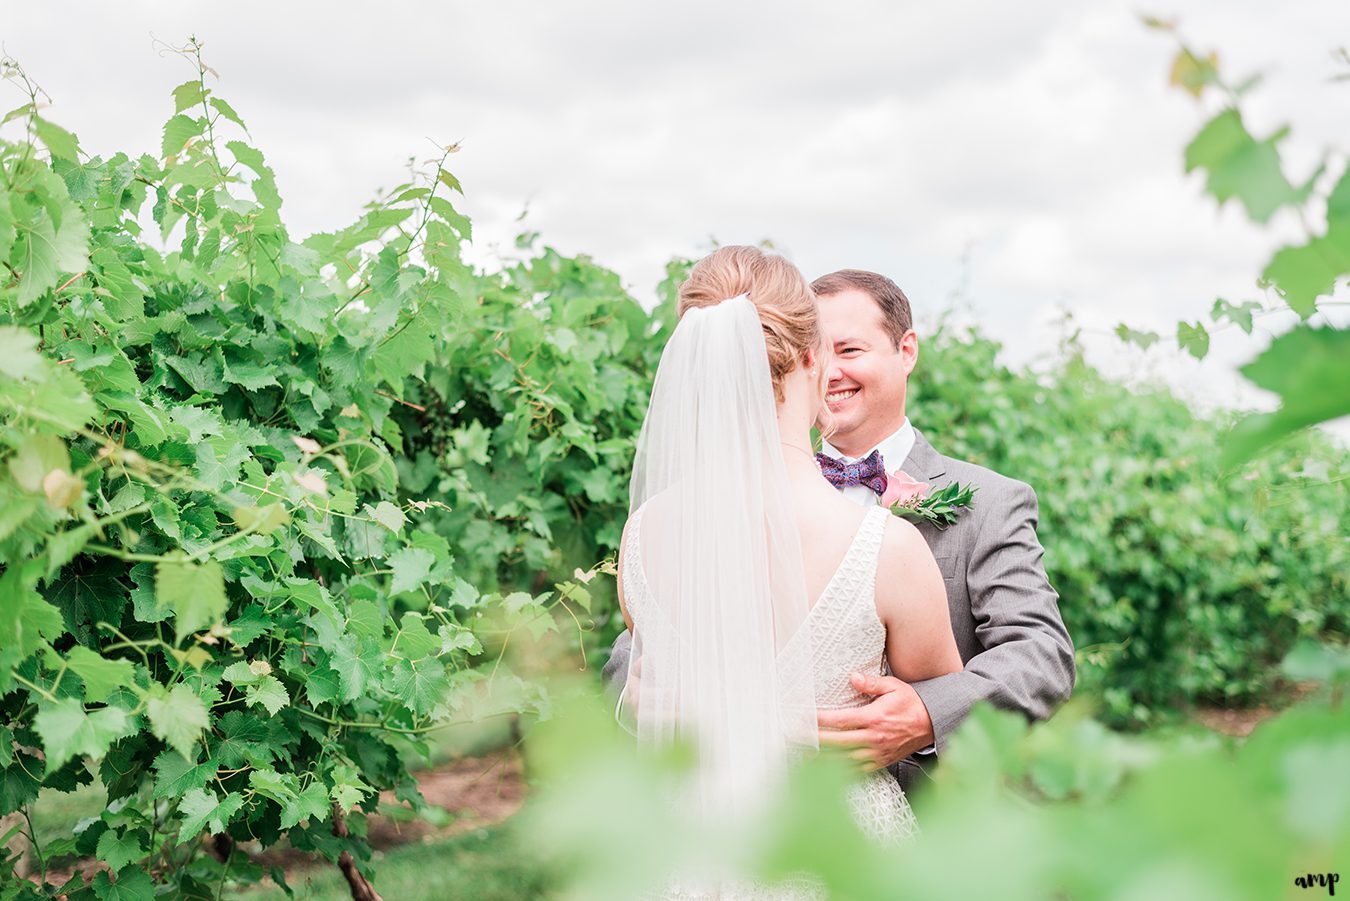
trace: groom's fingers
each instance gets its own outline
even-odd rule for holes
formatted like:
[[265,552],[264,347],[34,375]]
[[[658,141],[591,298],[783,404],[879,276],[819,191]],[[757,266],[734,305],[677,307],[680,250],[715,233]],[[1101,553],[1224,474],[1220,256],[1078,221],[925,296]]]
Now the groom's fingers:
[[841,731],[823,730],[819,731],[819,744],[824,745],[831,745],[845,747],[856,747],[865,748],[869,747],[876,737],[870,731],[863,729],[853,729],[855,730]]
[[864,773],[869,772],[883,768],[885,765],[874,751],[870,749],[859,749],[850,753],[850,757],[861,764],[861,768]]
[[904,685],[902,681],[892,676],[874,675],[866,675],[859,673],[852,673],[850,679],[851,683],[855,690],[862,694],[877,696],[896,690]]
[[871,711],[868,706],[850,708],[818,709],[817,714],[818,726],[822,729],[858,729],[873,725],[876,715],[875,711]]

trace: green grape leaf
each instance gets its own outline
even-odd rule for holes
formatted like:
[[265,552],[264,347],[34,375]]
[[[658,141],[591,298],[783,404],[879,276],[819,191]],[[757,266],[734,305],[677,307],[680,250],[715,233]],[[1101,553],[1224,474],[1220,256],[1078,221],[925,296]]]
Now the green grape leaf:
[[264,208],[275,211],[280,207],[282,202],[276,187],[273,171],[266,165],[262,152],[241,141],[232,141],[227,143],[227,147],[235,156],[239,163],[251,169],[256,175],[251,186],[257,200]]
[[461,626],[454,626],[442,624],[438,629],[438,635],[441,640],[440,654],[447,654],[458,650],[464,650],[471,654],[477,654],[482,652],[481,642],[471,629]]
[[0,384],[0,397],[24,411],[40,411],[42,428],[46,430],[73,431],[79,429],[98,412],[93,400],[87,393],[81,379],[66,367],[48,371],[44,379],[6,385]]
[[226,667],[222,674],[224,680],[236,685],[249,685],[255,683],[270,671],[270,665],[263,661],[257,661],[261,665],[256,666],[244,661],[238,661]]
[[338,804],[344,814],[349,814],[354,806],[362,800],[364,793],[361,789],[349,784],[338,783],[330,791],[330,796],[333,801]]
[[407,518],[402,509],[387,501],[380,501],[373,510],[367,506],[366,509],[371,517],[377,522],[384,526],[392,532],[397,533],[407,523]]
[[9,669],[46,645],[47,641],[57,638],[65,631],[65,622],[59,609],[45,601],[34,589],[23,583],[20,567],[11,566],[0,577],[0,598],[5,599],[0,605],[0,689],[7,689]]
[[227,101],[217,97],[212,97],[208,102],[213,107],[224,117],[247,131],[247,127],[239,115]]
[[277,380],[275,367],[240,361],[232,363],[226,358],[223,367],[223,377],[226,382],[236,384],[249,391],[257,391],[267,387],[280,385]]
[[1305,320],[1317,311],[1317,298],[1332,293],[1338,279],[1350,271],[1350,241],[1341,241],[1334,237],[1317,237],[1301,245],[1282,248],[1272,258],[1263,273],[1263,277],[1271,282],[1293,310]]
[[1199,322],[1192,324],[1183,322],[1178,324],[1177,331],[1177,340],[1179,348],[1188,352],[1197,359],[1203,359],[1208,353],[1210,340],[1208,330]]
[[156,570],[156,596],[160,605],[172,610],[175,616],[175,642],[181,642],[184,637],[216,622],[226,612],[227,604],[220,564],[213,560],[199,564],[182,559],[158,563]]
[[330,621],[336,624],[341,623],[341,617],[326,588],[313,580],[301,579],[290,579],[287,584],[291,600],[300,608],[317,612]]
[[79,208],[73,206],[65,211],[58,230],[45,208],[39,209],[27,225],[19,229],[11,256],[11,263],[21,276],[16,297],[20,307],[25,307],[59,284],[61,272],[80,272],[87,268],[87,251],[89,236],[89,226]]
[[314,780],[308,787],[283,804],[280,828],[289,829],[309,817],[323,822],[331,813],[331,805],[326,788],[320,780]]
[[448,170],[440,169],[437,174],[437,179],[451,189],[463,195],[462,185],[459,180],[451,173]]
[[153,766],[156,772],[153,795],[155,799],[178,798],[193,789],[201,789],[211,781],[216,773],[218,767],[214,758],[199,764],[192,762],[173,750],[164,750],[156,757]]
[[347,629],[356,635],[377,638],[383,634],[386,621],[385,616],[375,604],[368,600],[361,599],[353,602],[347,607]]
[[212,755],[219,759],[221,767],[236,768],[247,763],[255,765],[271,760],[275,756],[273,747],[269,742],[267,725],[254,714],[234,710],[221,717],[216,726],[219,736],[212,741]]
[[1114,332],[1121,341],[1135,345],[1145,351],[1159,340],[1159,334],[1149,331],[1138,331],[1130,328],[1123,324],[1119,324]]
[[275,676],[265,675],[256,683],[246,687],[245,691],[246,705],[251,706],[261,704],[271,715],[276,715],[282,707],[287,706],[290,702],[290,698],[284,686]]
[[148,835],[142,830],[129,830],[124,832],[114,829],[107,829],[98,840],[96,856],[114,870],[118,870],[146,856],[148,849],[147,845]]
[[404,613],[400,621],[400,627],[392,650],[409,659],[415,660],[420,659],[436,651],[441,642],[428,631],[422,615],[411,611]]
[[1300,429],[1350,414],[1350,393],[1333,386],[1350,385],[1350,330],[1301,325],[1275,339],[1263,353],[1241,370],[1254,384],[1281,396],[1281,407],[1274,413],[1253,415],[1239,423],[1227,440],[1223,455],[1226,466],[1248,459],[1259,450]]
[[274,503],[263,506],[254,506],[236,507],[232,512],[232,517],[239,529],[256,531],[260,534],[266,535],[290,523],[290,514],[282,503]]
[[260,767],[254,769],[249,775],[249,782],[252,789],[262,795],[276,801],[281,804],[286,804],[295,798],[299,790],[299,784],[296,775],[279,773],[270,767]]
[[344,764],[335,767],[332,772],[333,785],[329,793],[333,801],[337,803],[344,813],[349,813],[354,805],[360,802],[363,797],[374,793],[374,789],[362,779],[358,771],[354,768]]
[[15,379],[39,379],[44,374],[46,365],[42,356],[36,351],[37,339],[35,335],[23,329],[11,326],[0,326],[0,374]]
[[15,481],[24,491],[35,494],[42,494],[44,480],[54,471],[68,472],[71,467],[71,461],[65,442],[53,435],[42,433],[28,434],[8,462],[8,468]]
[[337,642],[330,665],[338,675],[343,701],[352,701],[365,692],[367,685],[376,684],[382,671],[384,658],[379,648],[371,638],[358,639],[353,635],[343,635]]
[[209,724],[209,715],[202,699],[185,684],[179,683],[168,689],[158,684],[152,685],[147,694],[146,709],[154,735],[164,741],[186,758],[195,757],[194,744]]
[[1222,298],[1217,298],[1211,310],[1211,318],[1216,322],[1229,321],[1237,325],[1245,333],[1250,335],[1253,327],[1253,312],[1262,310],[1262,305],[1254,301],[1248,301],[1235,305]]
[[99,872],[92,883],[94,894],[102,901],[155,901],[155,887],[150,874],[140,867],[128,865],[118,872],[116,882],[113,882],[107,871]]
[[415,590],[425,583],[436,561],[431,552],[420,548],[405,547],[390,555],[387,560],[389,566],[393,571],[390,590],[393,595]]
[[49,773],[58,769],[72,757],[83,756],[100,759],[114,741],[131,733],[134,724],[126,711],[118,707],[106,707],[87,713],[82,702],[72,698],[65,698],[52,703],[41,705],[34,722],[34,727],[42,739]]
[[230,630],[229,640],[241,648],[245,648],[260,636],[268,631],[274,624],[273,620],[263,614],[262,609],[255,605],[245,609],[241,615],[227,624]]
[[78,162],[79,152],[78,140],[75,135],[54,123],[34,115],[33,120],[37,137],[48,149],[52,157],[71,161]]
[[177,155],[187,144],[191,139],[200,136],[204,129],[204,120],[191,117],[180,113],[168,120],[163,128],[162,155],[166,158]]
[[1258,223],[1266,223],[1279,208],[1296,200],[1296,192],[1283,173],[1276,144],[1285,134],[1280,132],[1265,141],[1257,142],[1248,132],[1238,111],[1231,108],[1215,115],[1185,150],[1185,166],[1187,173],[1199,167],[1207,171],[1206,188],[1221,204],[1236,196],[1251,218]]
[[175,113],[182,113],[186,110],[202,102],[210,93],[210,89],[204,89],[201,80],[190,80],[176,87],[172,92],[175,102]]
[[559,595],[563,599],[574,602],[584,610],[590,613],[593,600],[589,590],[584,585],[575,583],[565,583],[556,585]]
[[230,792],[223,799],[201,789],[193,789],[185,793],[179,806],[179,812],[184,818],[178,834],[178,841],[182,843],[201,833],[205,828],[214,833],[224,832],[227,824],[244,803],[244,796],[237,792]]
[[407,660],[399,660],[388,678],[388,688],[408,709],[421,716],[429,715],[444,699],[450,688],[443,664],[432,658],[425,658],[415,663]]
[[105,701],[117,689],[132,684],[135,668],[130,661],[123,659],[108,659],[83,646],[76,645],[67,652],[66,659],[69,666],[85,683],[85,699],[87,703],[97,703]]

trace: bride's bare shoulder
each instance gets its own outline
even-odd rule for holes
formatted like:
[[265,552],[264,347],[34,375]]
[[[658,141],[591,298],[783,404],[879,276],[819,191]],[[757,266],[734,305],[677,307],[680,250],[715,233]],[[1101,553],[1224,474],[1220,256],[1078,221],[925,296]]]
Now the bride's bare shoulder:
[[887,519],[878,568],[880,577],[899,576],[905,573],[913,574],[917,568],[924,570],[935,565],[932,553],[925,539],[914,524],[898,516],[890,515]]

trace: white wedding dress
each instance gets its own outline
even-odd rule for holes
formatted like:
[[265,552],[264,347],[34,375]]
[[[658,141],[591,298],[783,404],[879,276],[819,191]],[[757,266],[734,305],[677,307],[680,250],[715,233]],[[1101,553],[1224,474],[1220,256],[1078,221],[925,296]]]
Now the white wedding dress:
[[[849,675],[854,672],[882,674],[885,657],[886,630],[876,611],[875,588],[878,559],[889,510],[879,506],[869,510],[828,584],[810,610],[803,628],[789,641],[782,656],[790,661],[801,657],[789,652],[800,639],[811,641],[811,672],[779,672],[780,681],[789,683],[812,678],[817,708],[834,709],[863,706],[872,699],[853,690]],[[894,844],[918,832],[913,810],[896,780],[888,771],[874,771],[850,789],[849,805],[861,831],[877,842]],[[624,598],[636,632],[661,629],[663,617],[658,599],[653,598],[643,570],[641,528],[645,507],[636,511],[630,520],[624,560]],[[819,887],[806,881],[797,884],[766,887],[743,885],[717,892],[716,897],[728,901],[811,899],[824,897]],[[655,897],[672,901],[710,898],[709,893],[675,886]]]

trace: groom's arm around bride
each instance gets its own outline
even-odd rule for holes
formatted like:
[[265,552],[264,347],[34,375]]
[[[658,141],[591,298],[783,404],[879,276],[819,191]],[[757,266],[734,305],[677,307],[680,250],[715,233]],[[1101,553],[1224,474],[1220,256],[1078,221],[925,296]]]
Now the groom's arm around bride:
[[1037,537],[1038,507],[1034,491],[1027,485],[978,466],[941,456],[919,433],[903,470],[937,488],[953,480],[977,488],[974,506],[944,532],[926,524],[920,526],[942,570],[955,637],[965,665],[963,671],[910,685],[890,676],[857,676],[854,686],[877,698],[870,705],[852,710],[821,712],[822,727],[854,731],[870,750],[874,766],[900,765],[900,780],[908,789],[929,759],[916,751],[941,747],[978,701],[988,701],[1003,709],[1019,711],[1032,720],[1044,719],[1070,695],[1075,677],[1073,646],[1058,610],[1057,595],[1047,580],[1042,560],[1044,552]]

